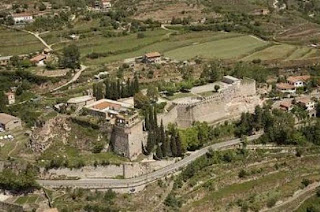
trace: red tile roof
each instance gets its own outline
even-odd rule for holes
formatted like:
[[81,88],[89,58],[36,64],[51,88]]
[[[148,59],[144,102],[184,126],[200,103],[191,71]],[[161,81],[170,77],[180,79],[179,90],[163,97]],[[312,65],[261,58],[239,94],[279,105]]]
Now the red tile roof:
[[294,86],[287,83],[279,83],[275,85],[277,86],[276,87],[279,89],[285,90],[294,89],[295,87]]
[[37,63],[47,58],[45,57],[47,56],[40,54],[42,55],[38,55],[30,59],[31,62],[36,62]]
[[159,57],[162,55],[158,52],[151,52],[144,55],[148,58],[152,58]]
[[291,76],[287,78],[287,81],[291,83],[294,83],[298,81],[302,81],[305,82],[310,79],[310,76],[308,75],[305,75],[301,76]]

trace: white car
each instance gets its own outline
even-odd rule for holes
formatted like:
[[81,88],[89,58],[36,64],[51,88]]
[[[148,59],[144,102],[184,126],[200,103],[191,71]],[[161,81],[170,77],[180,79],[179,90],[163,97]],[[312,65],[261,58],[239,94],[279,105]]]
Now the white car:
[[6,136],[5,134],[4,139],[6,139],[7,141],[8,138],[7,134]]
[[13,139],[15,138],[11,135],[8,135],[8,139]]
[[5,138],[2,136],[0,136],[0,140],[3,140]]
[[4,129],[0,127],[0,132],[4,132],[5,130]]

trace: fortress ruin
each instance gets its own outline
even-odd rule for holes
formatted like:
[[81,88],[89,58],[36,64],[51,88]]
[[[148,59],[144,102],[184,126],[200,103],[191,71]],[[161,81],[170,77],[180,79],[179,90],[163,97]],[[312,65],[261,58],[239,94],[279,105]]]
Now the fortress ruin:
[[256,105],[261,105],[261,101],[256,91],[256,84],[255,80],[246,78],[241,80],[230,76],[225,76],[221,82],[217,83],[221,89],[217,92],[205,97],[197,94],[197,90],[201,90],[201,86],[195,89],[196,97],[189,97],[177,99],[172,102],[171,110],[166,113],[161,115],[160,120],[162,119],[165,125],[169,123],[176,123],[178,127],[183,128],[190,127],[195,121],[204,122],[208,122],[209,124],[213,124],[240,117],[241,113],[246,112],[253,112]]

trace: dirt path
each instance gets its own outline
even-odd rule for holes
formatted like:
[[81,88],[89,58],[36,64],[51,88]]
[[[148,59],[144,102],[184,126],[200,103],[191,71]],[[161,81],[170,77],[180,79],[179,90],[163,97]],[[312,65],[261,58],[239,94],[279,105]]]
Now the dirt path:
[[64,84],[58,87],[51,90],[50,92],[53,92],[58,90],[64,87],[69,85],[70,84],[74,82],[80,77],[82,73],[87,67],[83,65],[81,65],[81,69],[73,76],[71,80]]
[[[45,40],[44,40],[40,37],[39,33],[35,33],[30,31],[25,30],[21,30],[32,35],[36,37],[39,41],[43,43],[44,46],[45,44],[46,48],[48,48],[51,52],[53,50],[50,45],[47,44]],[[46,33],[48,33],[47,31]]]
[[291,203],[296,200],[303,195],[309,192],[314,190],[318,187],[320,186],[320,182],[315,182],[304,189],[296,192],[292,197],[290,197],[285,201],[278,204],[272,208],[265,209],[261,210],[261,212],[270,211],[276,211],[282,207],[286,206],[286,205]]

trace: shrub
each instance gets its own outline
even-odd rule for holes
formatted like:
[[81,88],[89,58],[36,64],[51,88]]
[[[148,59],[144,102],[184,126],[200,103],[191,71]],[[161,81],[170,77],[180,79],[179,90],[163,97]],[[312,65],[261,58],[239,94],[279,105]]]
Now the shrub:
[[303,181],[301,182],[304,187],[306,187],[312,183],[311,180],[304,178],[306,179],[301,180]]

